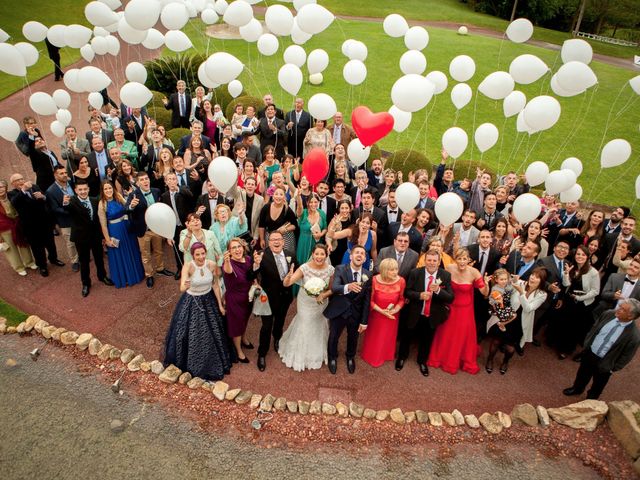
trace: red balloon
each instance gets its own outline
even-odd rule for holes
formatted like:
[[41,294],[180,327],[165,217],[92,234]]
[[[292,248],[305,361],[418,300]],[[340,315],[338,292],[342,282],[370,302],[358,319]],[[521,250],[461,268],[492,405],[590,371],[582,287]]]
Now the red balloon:
[[315,185],[316,184],[326,177],[329,170],[329,163],[324,149],[318,147],[310,150],[305,156],[302,165],[302,172],[311,185]]
[[394,125],[394,119],[392,115],[387,112],[373,113],[365,106],[360,106],[353,109],[351,117],[352,121],[352,125],[362,145],[366,146],[370,146],[390,133]]

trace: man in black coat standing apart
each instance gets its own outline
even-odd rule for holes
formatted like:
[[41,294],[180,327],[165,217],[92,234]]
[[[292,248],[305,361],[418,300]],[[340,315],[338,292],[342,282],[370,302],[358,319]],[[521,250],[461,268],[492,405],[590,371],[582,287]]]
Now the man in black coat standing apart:
[[176,86],[177,92],[171,94],[169,98],[163,98],[163,103],[166,109],[172,111],[171,124],[172,128],[190,128],[189,118],[191,109],[191,99],[190,95],[186,93],[186,83],[182,80],[178,80]]
[[296,98],[294,110],[288,112],[285,116],[285,125],[288,132],[288,141],[287,143],[288,153],[295,158],[303,159],[303,142],[308,131],[312,126],[312,120],[310,114],[303,109],[304,103],[303,98]]

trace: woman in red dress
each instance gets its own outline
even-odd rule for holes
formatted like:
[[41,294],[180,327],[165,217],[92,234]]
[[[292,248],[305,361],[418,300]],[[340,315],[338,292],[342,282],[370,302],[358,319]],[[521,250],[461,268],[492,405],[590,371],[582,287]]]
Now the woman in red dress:
[[460,369],[472,374],[478,373],[479,369],[477,358],[479,351],[476,341],[476,330],[474,314],[474,288],[478,288],[483,295],[488,295],[488,287],[485,283],[479,271],[469,265],[470,259],[468,251],[463,248],[457,251],[454,256],[455,263],[448,266],[447,271],[451,272],[451,283],[454,294],[454,298],[448,319],[442,324],[436,330],[427,365],[431,367],[439,368],[451,374],[455,374]]
[[388,258],[381,261],[379,268],[380,274],[373,277],[368,325],[365,332],[361,354],[362,359],[373,367],[379,367],[386,361],[394,360],[395,354],[399,312],[404,305],[403,293],[405,288],[405,280],[398,275],[398,262],[392,258]]

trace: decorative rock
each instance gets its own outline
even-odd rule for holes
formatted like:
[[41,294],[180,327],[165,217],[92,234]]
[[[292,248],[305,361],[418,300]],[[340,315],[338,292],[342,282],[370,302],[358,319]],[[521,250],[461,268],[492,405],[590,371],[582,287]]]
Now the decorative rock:
[[[268,393],[262,399],[259,406],[262,411],[269,412],[272,410],[275,401],[275,397],[272,395]],[[286,399],[285,401],[285,406],[286,404]]]
[[159,376],[159,380],[165,383],[175,383],[178,379],[182,373],[181,369],[172,364],[170,364]]
[[418,423],[423,424],[429,423],[429,418],[427,412],[426,412],[422,410],[416,410],[416,419]]
[[298,412],[303,415],[305,415],[309,413],[310,405],[310,403],[306,401],[299,400],[298,403]]
[[465,420],[464,417],[459,410],[455,409],[451,413],[454,419],[457,426],[461,426],[465,424]]
[[364,407],[361,405],[354,402],[350,402],[349,407],[349,414],[354,417],[358,418],[362,417],[364,411]]
[[121,357],[122,351],[119,349],[115,347],[113,347],[110,352],[109,354],[109,358],[112,360],[118,359]]
[[485,430],[492,434],[499,434],[503,430],[503,426],[499,419],[495,416],[489,413],[485,412],[480,416],[478,420],[481,425],[485,428]]
[[25,321],[25,331],[31,331],[40,320],[41,322],[41,318],[36,315],[30,315]]
[[128,371],[137,371],[141,370],[141,365],[145,360],[143,356],[144,355],[138,354],[128,362],[127,367]]
[[10,367],[8,368],[13,368],[17,366],[18,366],[18,362],[14,359],[12,358],[8,358],[5,362],[5,366]]
[[580,402],[557,408],[550,408],[547,410],[552,419],[558,423],[568,426],[575,429],[583,429],[587,431],[594,431],[599,424],[603,422],[609,408],[605,402],[596,400],[585,400]]
[[120,420],[115,419],[110,422],[110,428],[113,433],[120,433],[124,431],[126,427],[125,426],[124,422]]
[[12,326],[10,326],[6,328],[6,333],[9,334],[13,334],[17,333],[17,331],[16,327]]
[[548,427],[550,425],[550,421],[548,413],[546,408],[542,406],[538,405],[536,408],[536,413],[537,411],[538,418],[540,425],[544,427]]
[[183,372],[179,377],[178,379],[178,383],[184,385],[186,385],[192,378],[192,377],[191,373],[187,372]]
[[245,404],[249,402],[250,402],[251,398],[252,398],[253,394],[252,392],[247,390],[248,391],[242,390],[235,398],[235,402],[238,404]]
[[253,394],[250,400],[250,408],[255,409],[257,409],[260,405],[262,399],[262,395],[257,394]]
[[335,415],[337,411],[335,406],[331,404],[327,403],[323,403],[322,406],[322,413],[326,415]]
[[164,367],[162,363],[157,360],[153,360],[150,365],[152,373],[159,375],[164,371]]
[[82,351],[87,349],[91,340],[93,339],[93,335],[89,333],[82,333],[77,339],[75,343],[77,348]]
[[193,390],[193,389],[197,389],[201,387],[205,382],[203,378],[197,377],[193,377],[192,379],[187,382],[188,389],[189,388]]
[[140,364],[140,369],[144,372],[148,372],[151,370],[151,366],[150,362],[145,361]]
[[320,415],[322,412],[322,404],[319,400],[315,400],[311,402],[309,409],[309,414],[314,415]]
[[99,339],[93,337],[89,343],[88,347],[88,351],[90,355],[95,356],[98,354],[102,347],[102,344]]
[[286,398],[282,397],[278,397],[274,402],[273,407],[276,410],[280,411],[284,411],[287,407],[287,403]]
[[474,428],[475,429],[480,427],[479,421],[478,420],[475,415],[471,414],[469,415],[465,415],[464,418],[466,423],[470,428]]
[[235,389],[229,389],[225,394],[225,399],[231,401],[235,400],[235,399],[241,391],[241,390],[237,388]]
[[25,333],[26,322],[21,322],[16,328],[16,332],[20,334]]
[[48,325],[42,329],[42,335],[45,339],[49,339],[52,337],[52,333],[57,329],[57,327],[53,325]]
[[348,407],[344,404],[341,402],[337,402],[335,406],[337,411],[338,416],[345,418],[348,417],[349,411]]
[[389,411],[387,410],[378,410],[376,414],[376,420],[381,421],[382,421],[386,420],[389,416]]
[[52,332],[51,337],[52,339],[56,341],[60,341],[61,335],[68,330],[62,327],[58,327]]
[[640,457],[640,429],[636,420],[640,407],[636,402],[627,400],[625,401],[615,401],[609,403],[609,411],[607,417],[608,424],[613,433],[625,450],[632,458],[636,458]]
[[511,417],[513,421],[517,421],[529,426],[538,426],[538,415],[535,408],[529,403],[516,405],[511,413]]
[[39,333],[42,333],[42,329],[50,324],[44,320],[40,319],[39,319],[37,323],[34,326],[34,330]]
[[396,408],[391,410],[389,414],[392,421],[398,424],[404,424],[406,421],[404,414],[400,408]]
[[369,408],[365,408],[363,413],[363,417],[367,419],[374,419],[376,415],[376,411],[374,410]]
[[506,428],[510,428],[512,424],[511,417],[507,414],[503,412],[497,410],[496,415],[497,417],[505,429]]
[[291,413],[297,413],[298,405],[299,404],[295,401],[286,401],[286,406],[287,410]]
[[113,346],[107,343],[102,346],[98,352],[97,357],[101,360],[105,361],[109,359],[110,357],[110,353],[113,348]]
[[451,413],[445,412],[441,412],[440,414],[443,421],[445,423],[449,426],[457,426],[456,420],[455,419]]
[[126,348],[121,352],[120,359],[124,364],[128,364],[136,355],[134,351],[130,349]]
[[72,331],[67,331],[69,332],[65,332],[60,335],[60,340],[62,344],[67,345],[71,345],[75,344],[79,336],[76,332]]
[[210,393],[212,393],[212,390],[214,386],[215,382],[204,381],[201,386],[200,388],[209,392]]
[[4,325],[5,327],[7,323],[7,321],[6,317],[0,317],[0,326]]
[[437,427],[441,427],[443,424],[442,416],[437,412],[428,412],[428,416],[430,424],[433,426]]
[[7,330],[7,328],[6,324],[2,323],[0,323],[0,335],[3,334],[5,334]]
[[222,381],[217,381],[211,391],[214,396],[220,401],[223,401],[227,392],[229,389],[229,385],[226,383]]
[[416,420],[416,416],[414,411],[410,411],[404,413],[406,423],[412,423]]

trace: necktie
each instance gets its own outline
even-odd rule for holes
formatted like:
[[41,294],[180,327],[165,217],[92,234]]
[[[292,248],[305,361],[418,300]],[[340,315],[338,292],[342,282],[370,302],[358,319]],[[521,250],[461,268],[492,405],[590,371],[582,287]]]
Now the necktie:
[[397,255],[397,259],[398,267],[400,267],[402,263],[404,255],[404,253],[400,253]]
[[155,201],[151,192],[150,191],[148,192],[143,192],[143,194],[147,203],[148,206],[152,205],[156,202]]
[[627,282],[633,284],[631,285],[635,285],[636,281],[637,280],[632,280],[628,277],[625,277],[625,278],[624,282],[627,283]]
[[397,214],[397,210],[389,210],[388,213],[391,214]]
[[361,200],[361,191],[359,187],[357,190],[355,201],[355,207],[358,208],[359,208]]
[[339,126],[334,126],[333,137],[334,143],[336,144],[340,143],[341,135],[341,127]]
[[354,271],[353,274],[354,282],[358,282],[358,272]]
[[50,160],[52,168],[53,168],[59,164],[53,154],[49,151],[48,150],[47,154]]
[[483,276],[485,272],[485,252],[481,252],[480,258],[479,260],[480,272]]
[[173,210],[176,217],[176,222],[178,226],[182,225],[180,221],[179,212],[178,214],[177,207],[175,197],[175,196],[177,192],[171,191],[170,194],[170,198]]
[[156,147],[154,149],[154,161],[157,161],[159,153],[159,149],[160,148]]
[[180,94],[179,99],[180,97],[180,116],[183,117],[185,116],[185,113],[184,113],[186,109],[185,106],[185,101],[184,94]]
[[281,254],[275,254],[274,256],[276,261],[276,265],[280,276],[280,278],[282,281],[285,277],[287,273],[286,267],[283,262]]
[[296,124],[298,124],[300,122],[301,112],[296,112]]
[[187,184],[185,173],[183,172],[184,173],[180,174],[181,186],[186,186]]
[[597,356],[602,357],[605,355],[605,350],[608,351],[607,349],[607,345],[610,340],[613,336],[619,329],[624,327],[620,324],[621,323],[616,322],[615,327],[611,328],[607,335],[605,337],[602,343],[597,352],[595,352]]
[[84,206],[89,212],[90,221],[91,220],[93,220],[93,209],[91,203],[88,199],[84,200],[81,200]]
[[132,113],[132,109],[129,107],[127,107],[127,116],[129,116],[130,117]]
[[[431,298],[430,299],[425,301],[422,313],[422,315],[426,317],[430,316],[430,312]],[[433,276],[431,275],[430,274],[429,278],[425,291],[429,292],[429,289],[433,282]]]
[[563,272],[563,262],[560,260],[558,260],[557,266],[559,274],[562,276]]

